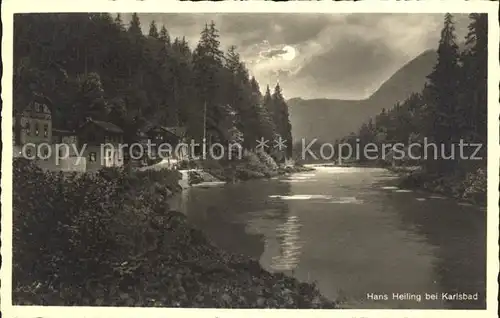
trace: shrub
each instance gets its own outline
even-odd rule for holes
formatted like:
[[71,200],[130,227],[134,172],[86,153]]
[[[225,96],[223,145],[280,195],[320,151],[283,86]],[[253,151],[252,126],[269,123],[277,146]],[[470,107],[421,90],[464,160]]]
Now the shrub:
[[243,162],[244,168],[241,170],[249,170],[254,171],[260,174],[267,175],[270,173],[270,168],[266,165],[256,153],[249,151],[245,151],[243,157]]
[[486,201],[487,187],[487,174],[486,169],[482,168],[478,168],[478,169],[472,172],[467,174],[464,183],[464,187],[465,189],[463,193],[463,198],[470,199],[474,201],[479,203],[483,203]]
[[203,182],[203,178],[202,177],[198,172],[194,171],[189,171],[188,176],[188,181],[189,185],[199,184],[199,183]]
[[152,224],[157,216],[169,210],[165,200],[173,191],[177,191],[178,172],[167,171],[128,172],[120,168],[106,168],[96,173],[74,174],[44,172],[33,164],[22,159],[14,161],[13,178],[13,282],[15,287],[27,286],[38,281],[43,289],[53,289],[63,282],[69,282],[76,286],[83,286],[92,277],[102,277],[108,275],[114,275],[116,266],[124,261],[136,258],[155,246],[160,233]]
[[190,227],[183,213],[169,211],[164,201],[172,182],[178,178],[178,172],[162,171],[133,172],[121,169],[104,169],[94,174],[77,174],[47,173],[28,162],[17,160],[14,164],[14,197],[13,296],[15,304],[58,305],[163,306],[264,308],[268,306],[282,308],[336,308],[334,303],[322,298],[314,285],[300,284],[295,280],[282,274],[272,274],[263,270],[258,263],[240,255],[229,254],[211,244],[201,232]]
[[274,159],[267,153],[265,151],[261,150],[259,151],[257,151],[256,154],[262,163],[264,163],[268,168],[269,169],[275,171],[278,169],[278,166]]

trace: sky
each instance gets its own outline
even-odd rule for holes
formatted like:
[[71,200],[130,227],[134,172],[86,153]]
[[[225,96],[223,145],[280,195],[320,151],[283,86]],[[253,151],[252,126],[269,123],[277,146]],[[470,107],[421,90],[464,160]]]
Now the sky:
[[[272,88],[279,82],[286,98],[301,97],[306,99],[315,98],[360,99],[369,97],[380,85],[405,64],[426,50],[437,48],[443,21],[443,14],[360,14],[332,14],[304,13],[288,14],[266,13],[172,14],[150,13],[141,13],[139,16],[144,33],[148,32],[150,22],[154,20],[158,26],[165,25],[172,38],[185,36],[191,47],[195,46],[199,39],[201,31],[205,24],[213,20],[220,32],[221,47],[225,50],[231,45],[235,45],[251,74],[255,76],[263,91],[268,84]],[[458,41],[462,41],[467,31],[468,15],[454,14]],[[122,14],[123,21],[127,24],[130,19],[130,14]]]

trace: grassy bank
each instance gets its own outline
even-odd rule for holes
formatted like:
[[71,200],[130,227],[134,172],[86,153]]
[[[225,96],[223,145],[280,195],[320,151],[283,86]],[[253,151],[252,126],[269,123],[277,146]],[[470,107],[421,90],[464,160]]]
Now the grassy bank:
[[170,211],[164,200],[178,190],[178,173],[170,171],[130,172],[114,169],[104,170],[96,174],[70,175],[44,172],[25,161],[14,161],[13,192],[13,302],[17,305],[147,306],[177,307],[244,308],[334,308],[335,304],[323,298],[314,285],[299,282],[282,274],[272,274],[262,269],[258,262],[241,255],[229,254],[211,244],[201,232],[189,226],[181,213]]

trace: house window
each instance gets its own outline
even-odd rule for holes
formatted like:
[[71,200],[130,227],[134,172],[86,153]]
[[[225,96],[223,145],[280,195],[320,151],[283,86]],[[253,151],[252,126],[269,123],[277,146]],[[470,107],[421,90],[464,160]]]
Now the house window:
[[44,127],[44,136],[47,137],[48,137],[48,124],[45,124]]
[[96,160],[96,154],[95,152],[91,152],[89,158],[90,162],[95,162]]
[[35,135],[38,136],[39,134],[39,127],[38,123],[35,123]]
[[26,128],[26,135],[30,135],[31,133],[31,124],[28,120],[26,123],[25,130]]
[[43,151],[42,152],[43,157],[46,161],[48,158],[48,149],[44,147]]

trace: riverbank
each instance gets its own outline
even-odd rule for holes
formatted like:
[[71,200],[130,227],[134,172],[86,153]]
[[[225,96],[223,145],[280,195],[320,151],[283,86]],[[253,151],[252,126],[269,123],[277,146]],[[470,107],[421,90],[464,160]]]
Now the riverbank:
[[422,190],[431,193],[440,195],[458,200],[464,202],[477,205],[486,206],[487,182],[487,174],[485,169],[479,168],[465,174],[458,174],[444,175],[431,174],[422,169],[409,169],[401,167],[388,169],[400,175],[399,186],[402,188]]
[[264,152],[252,152],[246,151],[243,160],[233,162],[220,160],[210,160],[200,161],[192,166],[196,169],[189,172],[189,184],[192,185],[207,182],[229,182],[233,183],[256,179],[261,179],[270,178],[282,175],[304,172],[314,171],[314,168],[304,166],[296,164],[292,165],[277,164],[272,157]]
[[179,173],[167,170],[161,171],[133,172],[117,169],[108,169],[95,174],[72,175],[44,172],[26,161],[14,161],[13,204],[14,227],[13,232],[13,301],[14,305],[90,306],[193,307],[210,308],[335,308],[336,304],[322,297],[315,285],[300,282],[283,274],[272,274],[264,270],[257,261],[242,255],[230,254],[216,247],[202,233],[189,225],[184,215],[169,209],[166,199],[180,190],[178,185]]
[[487,175],[486,170],[482,168],[478,168],[467,173],[456,173],[449,175],[443,175],[431,174],[427,172],[419,166],[404,166],[406,165],[395,166],[378,163],[373,164],[361,163],[333,164],[322,164],[317,166],[336,167],[373,168],[384,168],[399,175],[398,187],[407,189],[418,190],[450,198],[466,203],[482,206],[486,206],[487,180]]

